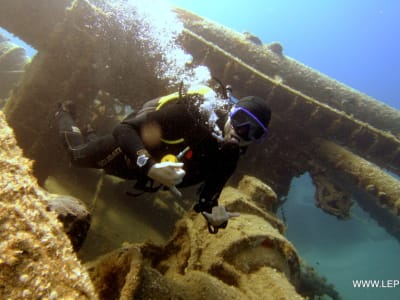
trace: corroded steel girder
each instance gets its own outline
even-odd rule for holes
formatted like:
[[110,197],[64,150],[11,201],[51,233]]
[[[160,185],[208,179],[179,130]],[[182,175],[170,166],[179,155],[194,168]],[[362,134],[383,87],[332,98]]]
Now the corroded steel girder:
[[[360,155],[384,168],[391,170],[399,174],[400,168],[400,139],[391,133],[373,126],[329,105],[302,93],[286,85],[280,80],[274,79],[244,62],[248,57],[249,53],[245,53],[239,58],[188,29],[185,29],[185,36],[182,42],[183,46],[195,57],[195,62],[207,65],[213,74],[224,81],[234,78],[233,84],[237,89],[238,95],[255,94],[263,96],[270,104],[274,113],[270,132],[274,132],[284,140],[292,141],[293,147],[299,146],[291,150],[305,153],[304,158],[314,156],[324,157],[328,160],[320,160],[321,164],[329,168],[332,164],[332,157],[340,159],[342,153],[347,152],[351,154],[354,161],[360,162],[365,160],[339,145],[343,145]],[[337,176],[351,176],[354,184],[356,184],[366,192],[378,199],[381,206],[386,207],[395,215],[399,215],[400,184],[398,180],[381,171],[377,166],[368,162],[368,185],[364,184],[365,180],[363,172],[353,172],[345,168],[338,169]],[[321,138],[332,141],[329,156],[326,147],[317,147],[315,138]],[[297,145],[296,141],[300,135],[305,145]],[[275,164],[271,162],[266,168]],[[322,153],[313,153],[318,150]],[[240,39],[235,43],[240,44]],[[280,143],[279,139],[274,140]]]
[[[323,168],[317,168],[322,178],[329,180],[333,186],[339,186],[347,191],[358,204],[374,218],[380,226],[400,241],[400,220],[398,216],[400,215],[400,186],[399,181],[371,163],[334,143],[323,139],[316,139],[312,141],[313,148],[312,152],[313,156],[313,163],[322,162]],[[346,217],[346,196],[341,199],[342,193],[340,189],[327,197],[334,201],[333,206],[329,203],[319,203],[322,209],[327,210],[335,209],[345,213],[342,216]]]
[[256,69],[271,78],[275,78],[281,81],[285,85],[332,107],[384,131],[391,131],[398,139],[400,136],[400,112],[384,104],[325,75],[305,65],[278,52],[282,46],[276,44],[266,45],[258,45],[246,39],[244,35],[207,20],[199,16],[177,8],[177,13],[187,29],[203,38],[214,45],[220,47],[233,56],[238,58],[246,64]]
[[360,157],[330,141],[320,139],[316,139],[313,141],[314,157],[318,160],[323,161],[328,168],[334,172],[339,172],[345,179],[349,180],[354,184],[366,191],[376,198],[379,202],[381,206],[387,207],[393,214],[400,215],[400,186],[399,181],[374,165],[368,161]]
[[[294,134],[300,132],[309,136],[326,138],[348,147],[358,154],[371,160],[382,166],[400,174],[400,141],[396,136],[357,119],[343,111],[338,110],[330,106],[304,94],[272,78],[244,62],[241,55],[240,59],[191,31],[186,29],[183,44],[188,51],[192,54],[197,62],[207,65],[215,76],[220,76],[221,80],[232,78],[236,79],[233,83],[239,94],[258,94],[264,97],[270,104],[274,113],[274,118],[278,126],[274,126],[271,131],[278,130],[281,126],[295,128]],[[243,57],[249,54],[244,53]],[[238,39],[237,43],[242,42]]]
[[37,0],[33,1],[21,0],[2,0],[0,4],[0,26],[6,29],[37,49],[45,49],[47,43],[57,24],[63,21],[66,8],[72,3],[72,0]]

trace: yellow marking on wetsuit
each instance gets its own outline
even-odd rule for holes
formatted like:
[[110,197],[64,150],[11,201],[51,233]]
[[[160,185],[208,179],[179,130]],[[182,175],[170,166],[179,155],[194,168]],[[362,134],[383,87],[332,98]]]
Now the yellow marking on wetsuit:
[[170,101],[173,100],[180,98],[179,97],[178,91],[174,93],[166,96],[161,97],[158,102],[158,107],[157,105],[156,110],[158,110],[164,105]]
[[190,95],[195,94],[199,94],[204,96],[206,94],[211,91],[212,91],[212,89],[206,86],[201,86],[195,89],[189,90],[188,93]]
[[[158,102],[158,107],[157,105],[156,110],[159,110],[163,106],[170,101],[174,100],[179,99],[179,94],[180,93],[176,92],[162,97],[161,96]],[[191,95],[198,94],[203,95],[203,96],[209,92],[213,90],[212,89],[206,86],[200,86],[200,87],[193,89],[189,90],[187,93],[187,95]]]
[[161,138],[161,141],[168,144],[177,144],[182,143],[184,142],[184,138],[182,138],[175,140],[168,140]]
[[[179,99],[179,94],[180,93],[176,92],[162,97],[161,96],[158,102],[158,106],[156,107],[156,111],[157,111],[162,108],[165,104],[173,100],[175,100]],[[193,89],[189,90],[186,95],[190,95],[199,94],[203,96],[209,92],[213,90],[212,89],[206,86],[200,86],[200,87]],[[184,138],[177,139],[175,140],[170,140],[162,139],[161,137],[161,141],[168,144],[177,144],[182,143],[184,142]]]

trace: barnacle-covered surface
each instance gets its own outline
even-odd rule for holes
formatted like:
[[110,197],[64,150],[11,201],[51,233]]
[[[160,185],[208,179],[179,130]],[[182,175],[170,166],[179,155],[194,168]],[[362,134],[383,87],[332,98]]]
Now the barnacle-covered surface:
[[21,149],[17,145],[12,131],[5,121],[4,114],[0,112],[0,206],[0,299],[68,299],[96,299],[95,293],[91,282],[85,270],[77,259],[70,242],[63,230],[62,224],[57,220],[57,215],[47,209],[50,195],[38,186],[36,180],[32,174],[32,161],[23,157]]
[[[179,297],[183,299],[252,299],[256,298],[303,299],[296,291],[295,286],[301,290],[300,277],[300,261],[294,246],[282,235],[284,226],[268,208],[277,202],[276,194],[267,186],[254,178],[246,178],[238,185],[242,189],[225,188],[220,201],[230,210],[239,211],[243,216],[231,222],[230,230],[223,230],[217,235],[209,235],[202,215],[190,213],[178,223],[174,237],[162,247],[150,243],[127,246],[106,255],[87,266],[92,280],[80,264],[64,231],[55,214],[48,209],[49,194],[38,186],[31,169],[32,162],[22,156],[22,151],[16,144],[13,134],[0,111],[1,132],[0,161],[2,171],[0,183],[1,192],[0,229],[0,277],[2,284],[0,290],[1,298],[97,299],[130,299],[134,298],[149,299],[169,299]],[[331,292],[318,285],[318,296]],[[308,288],[307,295],[314,294]]]
[[[282,223],[268,211],[258,205],[260,195],[263,195],[263,205],[277,201],[276,196],[269,187],[254,178],[245,177],[237,189],[232,187],[225,188],[220,199],[227,208],[241,213],[241,217],[230,222],[230,230],[222,230],[216,235],[209,235],[202,216],[191,213],[186,215],[177,225],[175,235],[163,246],[157,246],[153,244],[127,245],[120,249],[101,257],[98,261],[88,264],[89,271],[100,297],[104,299],[155,299],[279,299],[304,299],[295,291],[294,287],[300,288],[300,264],[298,255],[292,244],[282,236]],[[329,291],[323,284],[318,284],[319,290],[317,295],[332,294],[332,286]],[[308,282],[318,282],[316,276]],[[306,295],[316,296],[312,292]],[[259,199],[254,203],[252,199]],[[115,274],[114,278],[108,275]]]

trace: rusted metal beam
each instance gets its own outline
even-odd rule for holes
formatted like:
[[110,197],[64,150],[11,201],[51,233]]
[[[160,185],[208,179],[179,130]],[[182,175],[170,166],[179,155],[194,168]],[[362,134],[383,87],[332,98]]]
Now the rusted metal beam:
[[331,169],[341,174],[352,181],[352,183],[366,191],[379,200],[381,206],[387,207],[394,215],[400,215],[400,181],[370,162],[356,155],[332,142],[322,139],[315,139],[313,142],[313,146],[315,158],[323,162]]
[[[376,220],[378,224],[397,239],[400,240],[400,181],[375,165],[355,155],[351,152],[329,141],[322,139],[316,139],[312,141],[312,146],[313,163],[319,164],[321,161],[325,168],[320,169],[321,173],[330,178],[332,182],[344,188],[361,207],[370,214],[370,216]],[[341,195],[339,190],[334,200],[340,202],[335,205],[339,207],[346,204],[346,198],[339,199]]]
[[[200,36],[186,29],[183,44],[194,57],[196,62],[207,65],[215,76],[221,76],[222,81],[234,77],[234,85],[240,95],[255,94],[265,97],[271,106],[274,113],[270,131],[281,137],[273,139],[279,144],[288,142],[292,144],[292,151],[304,153],[302,165],[306,163],[307,158],[320,157],[319,164],[329,169],[344,152],[354,161],[368,163],[368,169],[364,169],[365,174],[361,172],[350,173],[346,168],[336,169],[338,177],[352,175],[353,183],[379,201],[379,205],[389,210],[394,215],[399,215],[400,200],[399,181],[381,171],[378,167],[340,146],[340,144],[388,169],[395,170],[400,170],[400,142],[396,137],[389,133],[376,128],[328,105],[303,94],[268,76],[217,46],[205,40]],[[326,147],[318,147],[318,141],[324,141],[333,145],[330,149],[329,156],[326,152]],[[357,183],[365,181],[364,175],[369,179],[366,185]],[[267,166],[274,170],[273,162]],[[368,177],[371,172],[377,176]],[[303,142],[300,146],[298,140]],[[287,162],[289,166],[292,162]]]
[[208,66],[213,74],[223,80],[232,79],[238,93],[242,95],[251,94],[257,94],[264,97],[270,104],[274,113],[275,124],[272,131],[280,131],[284,128],[290,128],[286,133],[294,135],[299,134],[311,137],[322,137],[350,148],[356,153],[372,161],[381,166],[400,174],[400,140],[394,135],[355,118],[343,111],[338,110],[330,106],[304,94],[267,75],[243,61],[249,53],[237,57],[193,32],[185,28],[185,37],[182,43],[189,53],[193,55],[196,62]]
[[192,13],[181,9],[175,9],[178,15],[186,28],[214,45],[219,47],[235,57],[239,57],[244,63],[256,69],[271,78],[277,79],[287,86],[332,107],[333,108],[343,112],[384,131],[389,131],[400,139],[400,111],[390,107],[363,93],[349,87],[297,61],[278,52],[282,46],[278,44],[266,45],[258,45],[246,38],[246,36],[221,25],[210,21]]
[[37,0],[33,1],[21,0],[2,0],[0,4],[0,26],[17,36],[38,50],[45,48],[48,41],[57,24],[63,21],[66,8],[74,1],[70,0]]

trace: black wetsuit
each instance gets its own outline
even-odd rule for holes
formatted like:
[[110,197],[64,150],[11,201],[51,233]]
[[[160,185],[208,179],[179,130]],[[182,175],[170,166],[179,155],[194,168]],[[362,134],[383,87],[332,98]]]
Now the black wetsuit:
[[[235,169],[242,149],[236,143],[222,143],[217,141],[209,127],[209,119],[207,115],[200,111],[199,106],[201,98],[197,96],[170,101],[158,108],[158,98],[147,102],[139,112],[130,115],[117,126],[111,135],[92,140],[85,144],[70,146],[71,142],[67,141],[72,154],[72,161],[77,165],[87,167],[102,168],[108,173],[122,178],[139,180],[148,179],[146,175],[150,167],[161,160],[164,155],[169,154],[176,155],[189,146],[190,148],[180,161],[184,163],[186,174],[178,187],[184,187],[204,182],[200,194],[200,199],[204,199],[195,206],[196,211],[210,211],[213,206],[217,205],[217,200],[222,189]],[[149,123],[151,128],[160,128],[162,141],[156,145],[144,145],[143,132],[144,128],[149,128]],[[144,167],[140,167],[136,164],[138,155],[147,150],[151,157]],[[219,119],[218,126],[222,129],[227,113]],[[59,130],[63,132],[61,125]]]

